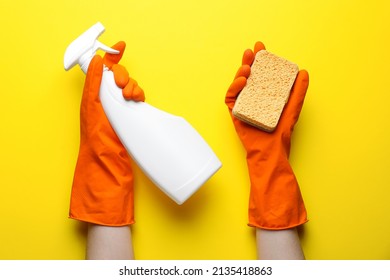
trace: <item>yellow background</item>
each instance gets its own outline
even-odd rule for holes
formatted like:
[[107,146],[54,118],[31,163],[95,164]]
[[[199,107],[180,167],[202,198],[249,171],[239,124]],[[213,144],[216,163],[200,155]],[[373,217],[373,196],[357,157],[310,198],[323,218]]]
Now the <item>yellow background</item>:
[[310,220],[301,231],[302,243],[307,259],[390,259],[390,123],[389,55],[390,5],[388,1],[339,1],[221,1],[199,0],[179,1],[74,1],[0,1],[1,100],[0,177],[0,259],[84,259],[86,226],[67,218],[70,190],[79,145],[79,107],[84,76],[78,67],[66,73],[63,67],[63,55],[68,44],[85,30],[99,20],[107,29],[100,39],[109,46],[122,39],[128,44],[122,63],[145,90],[147,102],[168,112],[185,117],[206,139],[223,163],[223,168],[183,205],[178,206],[158,190],[136,167],[136,223],[133,227],[135,254],[138,259],[252,259],[256,258],[254,230],[246,225],[249,186],[244,151],[233,127],[224,102],[224,95],[240,63],[243,51],[259,40],[264,42],[268,50],[295,62],[310,73],[310,86],[302,113],[294,134],[291,162],[301,186]]

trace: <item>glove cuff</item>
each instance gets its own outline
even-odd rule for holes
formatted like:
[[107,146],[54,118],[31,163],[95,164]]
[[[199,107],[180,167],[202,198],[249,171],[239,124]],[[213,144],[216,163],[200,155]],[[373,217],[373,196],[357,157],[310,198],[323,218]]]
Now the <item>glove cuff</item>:
[[134,224],[133,189],[133,177],[127,154],[122,155],[118,155],[109,154],[96,156],[85,151],[80,151],[75,171],[71,195],[69,217],[74,219],[96,224],[110,226],[119,226]]
[[296,227],[307,222],[307,214],[304,203],[297,180],[289,163],[286,157],[271,157],[266,159],[262,157],[257,158],[252,155],[248,162],[248,166],[251,184],[249,206],[248,213],[249,221],[249,225],[255,227],[272,230],[278,230]]

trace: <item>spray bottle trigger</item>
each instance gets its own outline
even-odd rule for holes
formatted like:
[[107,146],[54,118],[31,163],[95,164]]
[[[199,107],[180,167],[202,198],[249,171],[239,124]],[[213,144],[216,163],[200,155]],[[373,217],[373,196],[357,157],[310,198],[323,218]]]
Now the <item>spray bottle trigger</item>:
[[113,49],[107,46],[100,42],[101,41],[96,40],[95,42],[95,46],[94,49],[98,49],[102,50],[107,53],[114,54],[119,54],[120,52],[120,51]]

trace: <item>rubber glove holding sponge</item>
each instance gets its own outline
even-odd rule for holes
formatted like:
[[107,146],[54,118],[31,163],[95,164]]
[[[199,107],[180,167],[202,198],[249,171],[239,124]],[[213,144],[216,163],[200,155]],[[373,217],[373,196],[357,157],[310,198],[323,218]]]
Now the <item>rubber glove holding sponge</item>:
[[80,117],[80,148],[73,181],[70,206],[70,218],[101,225],[112,226],[120,226],[134,224],[133,174],[130,164],[131,159],[112,128],[104,112],[99,96],[99,92],[104,65],[113,71],[116,84],[121,88],[124,98],[139,101],[145,101],[144,91],[138,86],[136,81],[131,78],[125,68],[118,64],[125,49],[125,42],[119,42],[111,48],[121,51],[119,54],[106,54],[103,58],[96,54],[90,63],[86,77],[81,104]]
[[251,186],[250,190],[249,209],[248,213],[250,226],[271,230],[281,230],[295,227],[307,222],[307,214],[297,180],[288,161],[290,150],[292,132],[301,112],[309,82],[308,73],[304,70],[300,70],[294,84],[288,101],[284,109],[276,129],[271,133],[265,132],[239,120],[231,114],[237,97],[246,84],[246,81],[250,74],[253,61],[257,52],[266,48],[261,42],[257,42],[253,51],[249,49],[245,51],[242,60],[242,64],[227,92],[225,99],[237,133],[247,153],[247,162]]

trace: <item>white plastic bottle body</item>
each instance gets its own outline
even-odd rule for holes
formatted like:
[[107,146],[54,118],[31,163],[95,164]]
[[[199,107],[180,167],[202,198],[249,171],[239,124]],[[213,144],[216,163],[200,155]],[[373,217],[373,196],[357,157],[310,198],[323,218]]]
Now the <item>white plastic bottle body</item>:
[[130,155],[147,176],[156,185],[177,203],[181,204],[186,200],[196,191],[221,167],[221,163],[209,146],[193,127],[183,118],[169,114],[143,102],[128,101],[123,98],[121,89],[116,86],[112,72],[106,69],[103,74],[100,90],[100,98],[105,112],[113,128]]

